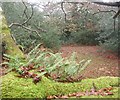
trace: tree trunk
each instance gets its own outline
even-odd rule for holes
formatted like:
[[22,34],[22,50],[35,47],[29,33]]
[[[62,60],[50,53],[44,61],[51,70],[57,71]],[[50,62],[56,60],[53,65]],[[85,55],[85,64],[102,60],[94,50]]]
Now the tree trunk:
[[5,51],[2,51],[3,50],[5,50],[6,55],[7,54],[8,54],[12,56],[17,56],[21,58],[24,58],[24,54],[23,53],[16,44],[12,37],[11,38],[10,30],[7,25],[7,23],[5,17],[3,15],[1,10],[2,10],[0,7],[0,37],[2,41],[1,40],[2,44],[1,42],[3,48],[1,48],[1,49],[1,52],[4,52]]

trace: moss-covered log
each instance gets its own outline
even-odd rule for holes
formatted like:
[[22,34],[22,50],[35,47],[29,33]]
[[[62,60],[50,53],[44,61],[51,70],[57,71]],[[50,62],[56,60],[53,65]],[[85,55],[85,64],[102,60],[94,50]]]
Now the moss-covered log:
[[[94,96],[94,98],[118,98],[118,90],[119,84],[118,77],[109,77],[109,76],[97,78],[98,79],[85,79],[80,82],[70,83],[61,83],[50,80],[48,78],[44,77],[42,77],[42,80],[36,84],[35,85],[32,81],[32,79],[27,79],[16,77],[17,74],[13,72],[11,72],[6,75],[1,77],[2,79],[1,89],[2,91],[2,98],[44,98],[51,95],[65,95],[71,93],[84,91],[88,90],[89,91],[93,86],[93,81],[98,90],[99,89],[107,87],[113,87],[113,90],[110,92],[113,92],[114,95],[102,96]],[[82,98],[88,98],[90,97],[88,96],[83,96]],[[92,97],[90,96],[92,99],[93,97],[92,95]]]
[[[23,53],[16,44],[12,37],[11,38],[10,30],[7,25],[6,19],[5,18],[2,13],[2,11],[0,11],[0,23],[1,21],[0,26],[0,37],[2,41],[2,43],[6,44],[5,45],[5,50],[6,48],[5,52],[6,51],[5,53],[13,56],[17,56],[21,58],[24,58],[24,54]],[[2,49],[1,50],[2,52]]]

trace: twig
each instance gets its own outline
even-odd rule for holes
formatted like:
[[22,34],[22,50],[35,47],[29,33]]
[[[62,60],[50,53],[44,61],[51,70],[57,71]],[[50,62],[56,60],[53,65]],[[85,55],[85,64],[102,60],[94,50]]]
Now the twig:
[[15,43],[17,44],[15,37],[14,37],[12,33],[11,36]]
[[99,9],[98,8],[99,11],[93,14],[93,15],[103,12],[107,13],[105,12],[112,12],[116,13],[116,11],[112,10],[106,11],[102,11]]
[[67,17],[66,19],[67,15],[64,9],[63,4],[66,2],[61,2],[61,8],[64,14],[65,18],[65,23],[67,19]]
[[120,1],[116,2],[107,2],[109,3],[103,2],[94,2],[94,0],[93,0],[93,4],[94,3],[101,5],[110,6],[119,7],[120,5]]
[[29,31],[35,32],[39,37],[41,37],[38,31],[30,28],[18,23],[13,23],[10,25],[9,26],[10,29],[13,25],[19,26]]
[[117,13],[114,15],[113,19],[117,18],[118,15],[120,15],[120,8]]
[[115,32],[116,21],[114,18],[114,30]]
[[33,6],[31,4],[31,8],[32,12],[30,16],[27,20],[22,23],[22,25],[26,24],[32,17],[33,15]]
[[25,7],[23,14],[24,16],[24,13],[27,19],[28,19],[28,17],[26,13],[27,7],[25,3],[24,1],[23,3],[23,0],[22,1],[23,4]]

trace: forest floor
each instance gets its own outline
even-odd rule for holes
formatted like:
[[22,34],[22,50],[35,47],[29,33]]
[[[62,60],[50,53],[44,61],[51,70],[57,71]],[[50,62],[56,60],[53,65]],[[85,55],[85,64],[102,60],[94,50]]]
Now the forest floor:
[[110,53],[106,52],[102,52],[100,47],[98,46],[83,46],[71,45],[69,46],[62,46],[61,50],[59,51],[61,52],[63,57],[65,57],[71,55],[72,52],[77,52],[77,58],[79,61],[83,59],[91,59],[92,61],[82,73],[83,78],[96,78],[102,76],[119,76],[119,71],[118,73],[119,68],[118,64],[120,61],[117,56],[109,52]]
[[[35,85],[32,81],[32,85],[31,83],[31,79],[25,80],[27,79],[16,77],[16,76],[14,72],[8,74],[2,77],[3,84],[2,85],[2,97],[14,98],[18,97],[21,98],[34,98],[38,97],[43,98],[47,97],[48,100],[59,98],[65,98],[63,99],[72,98],[80,98],[78,97],[85,98],[118,98],[118,78],[116,77],[100,77],[103,76],[119,76],[118,69],[118,61],[120,61],[120,59],[118,60],[117,56],[116,56],[111,53],[105,52],[101,52],[100,47],[96,46],[80,46],[73,45],[68,46],[62,46],[62,47],[59,52],[61,52],[63,57],[71,56],[72,52],[77,52],[77,61],[81,61],[83,59],[91,59],[92,61],[87,67],[81,74],[83,80],[79,81],[81,82],[72,83],[68,83],[56,82],[52,81],[45,77],[42,78],[41,82],[40,82]],[[0,68],[1,75],[0,76],[6,71],[6,69]],[[94,88],[93,82],[95,83],[95,88],[97,85],[97,90]],[[94,78],[96,79],[85,79],[87,78]],[[98,77],[100,78],[97,79],[97,76]],[[90,87],[92,87],[93,85],[93,88]],[[12,91],[11,89],[12,87]]]
[[[66,46],[62,46],[61,50],[60,48],[60,52],[61,52],[63,57],[64,57],[68,56],[72,54],[72,52],[77,52],[77,60],[79,61],[83,59],[91,59],[92,61],[82,73],[83,78],[96,78],[102,76],[119,76],[119,74],[118,69],[119,71],[118,65],[120,64],[118,64],[120,61],[120,59],[116,58],[118,57],[114,55],[114,54],[106,52],[101,52],[101,51],[100,47],[96,46],[82,46],[72,45],[68,45]],[[0,68],[0,77],[6,70],[6,68]]]

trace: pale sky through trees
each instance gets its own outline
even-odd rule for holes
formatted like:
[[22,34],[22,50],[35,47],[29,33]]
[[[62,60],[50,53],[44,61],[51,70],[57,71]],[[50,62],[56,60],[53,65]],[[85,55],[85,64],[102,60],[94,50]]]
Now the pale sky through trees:
[[[67,0],[65,1],[69,1],[73,2],[71,1],[76,2],[85,2],[89,1],[100,2],[120,2],[120,0]],[[26,1],[34,3],[38,3],[43,2],[41,3],[54,2],[59,2],[64,0],[23,0],[25,3]],[[22,0],[0,0],[0,2],[21,2]]]
[[[64,0],[27,0],[30,2],[34,2],[32,3],[39,2],[51,2],[49,1],[54,2],[59,2]],[[110,2],[119,2],[120,0],[89,0],[87,1],[97,1]],[[81,2],[84,1],[82,2],[86,1],[88,0],[70,0],[68,1],[76,1],[80,2],[81,1]]]
[[[67,0],[65,1],[69,1],[73,2],[71,1],[76,2],[85,2],[89,1],[98,2],[119,2],[120,0]],[[55,2],[53,3],[63,1],[65,0],[26,0],[29,2],[34,3],[38,3],[45,4],[49,2]],[[40,7],[40,11],[44,11],[41,9]]]

